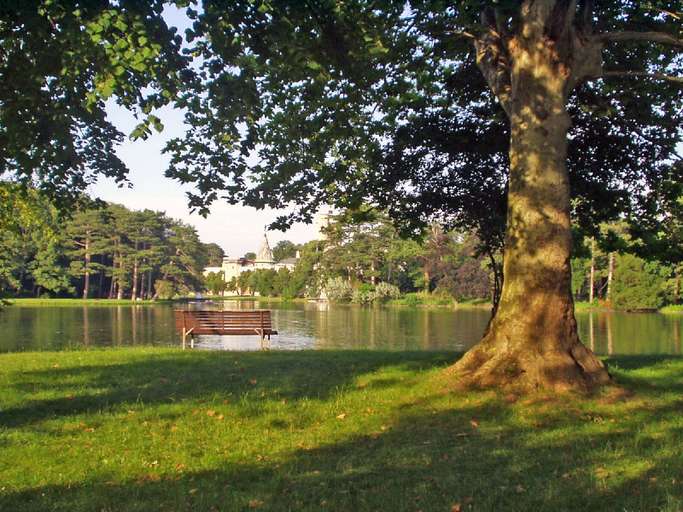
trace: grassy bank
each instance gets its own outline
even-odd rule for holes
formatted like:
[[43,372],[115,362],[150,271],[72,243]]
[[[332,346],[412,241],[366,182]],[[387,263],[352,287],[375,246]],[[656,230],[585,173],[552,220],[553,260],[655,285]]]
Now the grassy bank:
[[77,306],[81,305],[88,306],[113,306],[152,305],[170,301],[160,301],[146,300],[134,301],[126,299],[88,299],[66,298],[13,298],[7,300],[9,305],[28,306]]
[[677,511],[683,507],[683,359],[623,358],[612,361],[615,376],[627,391],[608,391],[588,400],[546,396],[519,398],[486,392],[446,393],[440,370],[457,356],[451,353],[316,352],[272,353],[215,353],[141,348],[60,353],[0,354],[0,510],[129,511],[170,510],[340,510],[442,511],[459,510],[654,510]]
[[590,311],[613,312],[629,312],[652,313],[663,313],[667,314],[676,313],[683,313],[683,305],[673,305],[665,306],[657,310],[653,308],[651,309],[645,308],[645,309],[633,311],[610,308],[598,303],[592,303],[585,301],[575,301],[575,309],[578,311]]
[[310,299],[302,298],[288,298],[282,297],[260,296],[255,296],[245,295],[243,296],[205,296],[206,299],[217,301],[258,301],[275,303],[286,302],[303,303],[308,301]]

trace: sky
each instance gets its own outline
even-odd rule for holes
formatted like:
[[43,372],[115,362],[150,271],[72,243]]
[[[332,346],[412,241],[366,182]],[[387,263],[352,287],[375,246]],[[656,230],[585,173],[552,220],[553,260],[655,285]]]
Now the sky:
[[[165,212],[168,216],[182,220],[196,227],[202,241],[206,243],[217,243],[231,257],[239,257],[250,251],[256,252],[262,243],[264,230],[280,213],[275,210],[256,210],[250,207],[234,206],[219,202],[213,204],[206,218],[189,212],[185,192],[190,189],[163,175],[169,161],[168,155],[162,155],[162,149],[168,140],[183,133],[183,113],[168,107],[155,112],[164,124],[164,130],[160,133],[155,132],[146,140],[135,141],[127,140],[118,147],[117,154],[130,169],[129,178],[132,187],[121,188],[111,179],[101,178],[88,189],[92,196],[137,210],[146,208]],[[317,231],[314,226],[298,223],[285,233],[278,231],[267,232],[271,248],[280,240],[289,240],[296,243],[302,243],[317,238]],[[137,123],[132,113],[110,101],[107,105],[107,113],[111,122],[125,134],[129,134]],[[182,34],[189,22],[181,11],[169,8],[164,14],[168,24],[179,28]]]

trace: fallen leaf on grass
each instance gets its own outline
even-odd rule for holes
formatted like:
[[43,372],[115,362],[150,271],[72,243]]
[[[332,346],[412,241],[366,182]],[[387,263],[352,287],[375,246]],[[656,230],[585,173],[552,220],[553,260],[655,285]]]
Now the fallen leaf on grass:
[[454,503],[451,508],[451,512],[460,512],[462,511],[462,507],[460,503]]
[[212,417],[216,415],[214,414],[216,414],[214,410],[209,410],[206,412],[207,416]]
[[255,385],[257,384],[257,380],[255,379],[250,379],[249,382],[251,385]]
[[261,507],[264,503],[262,500],[254,499],[249,501],[248,506],[253,509]]
[[520,494],[525,492],[527,490],[520,484],[519,484],[515,487],[515,491]]
[[148,473],[138,478],[138,483],[141,484],[148,482],[157,482],[161,480],[161,478],[159,474],[155,473]]
[[338,415],[337,414],[336,418],[342,420],[346,418],[347,414],[346,413],[342,413]]
[[607,478],[610,474],[608,470],[603,467],[599,467],[595,469],[595,476],[599,478]]

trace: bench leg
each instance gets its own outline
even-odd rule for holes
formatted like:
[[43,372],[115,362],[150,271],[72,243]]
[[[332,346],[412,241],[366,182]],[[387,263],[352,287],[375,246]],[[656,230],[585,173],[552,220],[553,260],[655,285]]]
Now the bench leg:
[[186,348],[186,341],[187,335],[186,330],[184,327],[182,330],[182,349],[185,350]]
[[190,339],[190,346],[193,350],[194,348],[194,334],[191,334]]

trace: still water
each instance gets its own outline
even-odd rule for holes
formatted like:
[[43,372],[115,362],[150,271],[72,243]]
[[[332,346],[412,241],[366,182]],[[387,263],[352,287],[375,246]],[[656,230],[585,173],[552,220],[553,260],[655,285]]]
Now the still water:
[[[227,301],[220,303],[186,304],[178,307],[189,307],[237,309],[267,308],[273,311],[273,323],[280,334],[272,338],[272,349],[327,349],[440,350],[465,350],[478,341],[488,321],[489,311],[484,309],[462,309],[363,308],[355,306],[308,303],[273,303],[250,301]],[[0,352],[35,350],[55,350],[94,346],[148,345],[179,345],[179,336],[174,330],[173,305],[149,306],[67,306],[49,307],[11,306],[0,312]],[[577,315],[582,341],[600,354],[681,354],[681,341],[683,329],[683,315],[581,312]],[[240,337],[200,336],[198,346],[207,349],[249,350],[259,348],[258,337]]]

